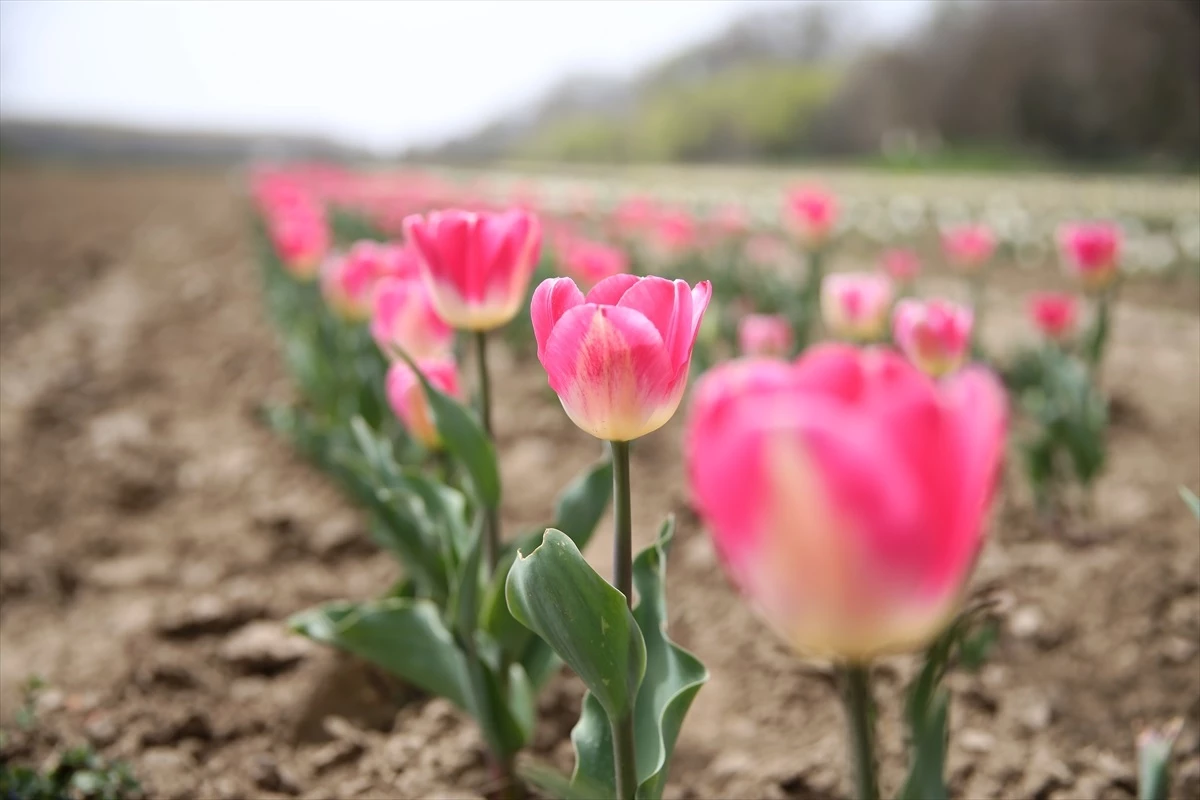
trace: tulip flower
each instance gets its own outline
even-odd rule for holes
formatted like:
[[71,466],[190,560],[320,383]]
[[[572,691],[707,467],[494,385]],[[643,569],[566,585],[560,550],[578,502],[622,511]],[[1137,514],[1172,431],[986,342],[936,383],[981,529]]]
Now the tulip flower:
[[894,249],[884,253],[881,260],[882,269],[892,280],[899,284],[907,284],[916,278],[920,270],[920,261],[916,254],[910,250]]
[[269,225],[269,233],[274,249],[287,271],[299,280],[309,280],[316,277],[327,254],[330,246],[330,235],[326,221],[319,212],[304,210],[282,215],[272,220]]
[[328,304],[339,316],[351,321],[363,321],[370,316],[374,289],[382,274],[382,245],[372,241],[355,242],[346,253],[329,258],[321,269],[321,289]]
[[572,421],[583,430],[602,440],[626,442],[655,431],[670,419],[682,398],[696,336],[711,296],[711,283],[703,281],[690,290],[686,281],[621,274],[603,280],[584,295],[570,278],[547,279],[534,291],[531,312],[539,360],[547,371],[549,382]]
[[823,189],[815,187],[799,187],[789,192],[785,201],[785,222],[787,227],[795,233],[803,244],[810,249],[819,249],[827,240],[837,217],[837,205],[834,196]]
[[887,329],[888,313],[892,302],[893,290],[891,282],[886,276],[866,273],[840,273],[827,276],[822,284],[821,304],[822,316],[827,329],[836,336],[858,342],[871,342],[882,338]]
[[893,338],[898,347],[914,364],[933,377],[941,377],[959,368],[966,359],[973,327],[973,315],[970,309],[942,300],[921,301],[909,299],[900,301],[895,308]]
[[790,353],[793,345],[793,336],[789,320],[781,315],[750,314],[741,318],[738,327],[738,340],[741,353],[747,356],[768,356],[785,357]]
[[[387,399],[393,411],[414,439],[430,450],[441,449],[441,440],[428,405],[427,399],[419,378],[408,364],[398,360],[390,366],[386,378],[385,387]],[[417,366],[433,386],[451,396],[458,397],[460,393],[456,364],[448,358],[417,360]]]
[[990,373],[973,367],[939,385],[890,351],[828,344],[814,346],[797,363],[748,359],[716,367],[700,380],[686,423],[685,459],[691,493],[729,575],[775,630],[798,651],[860,665],[879,655],[917,649],[931,641],[953,617],[984,540],[984,518],[992,499],[1004,449],[1006,414],[1004,390]]
[[571,240],[562,248],[564,269],[586,286],[590,287],[602,280],[617,274],[629,272],[629,258],[621,249],[600,243],[581,240]]
[[384,277],[376,286],[373,298],[370,331],[379,348],[391,358],[398,358],[401,352],[415,359],[450,355],[455,331],[437,314],[427,288],[421,280],[414,278]]
[[490,330],[509,322],[520,309],[529,280],[537,264],[541,243],[541,228],[536,216],[517,210],[500,213],[475,213],[458,210],[434,211],[427,216],[411,215],[404,220],[404,227],[409,240],[420,254],[422,276],[430,290],[436,310],[453,327],[477,332]]
[[659,258],[665,261],[675,260],[696,247],[697,233],[695,222],[689,213],[680,209],[663,211],[656,220],[652,234],[652,246]]
[[1030,295],[1028,309],[1030,317],[1040,332],[1050,340],[1059,341],[1069,338],[1074,332],[1078,315],[1078,303],[1075,297],[1064,293],[1041,292]]
[[977,272],[993,255],[996,244],[994,236],[985,225],[964,225],[947,230],[942,237],[943,250],[951,266],[962,272],[970,273]]
[[1107,223],[1075,223],[1061,226],[1058,232],[1058,239],[1064,262],[1070,272],[1074,275],[1091,291],[1099,291],[1109,286],[1117,274],[1121,238],[1119,228]]
[[657,219],[659,214],[658,206],[655,200],[649,197],[641,196],[633,196],[622,201],[613,212],[611,218],[617,235],[628,238],[640,233],[651,227]]

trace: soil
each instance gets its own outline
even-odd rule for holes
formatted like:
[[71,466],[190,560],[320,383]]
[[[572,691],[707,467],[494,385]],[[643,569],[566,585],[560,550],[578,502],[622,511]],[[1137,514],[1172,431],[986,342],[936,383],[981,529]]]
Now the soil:
[[[475,728],[446,702],[419,696],[362,663],[286,635],[286,616],[324,600],[380,594],[398,577],[395,562],[371,546],[358,511],[257,418],[259,405],[292,397],[276,341],[263,313],[248,216],[236,174],[5,168],[0,177],[0,711],[7,758],[36,761],[67,745],[89,741],[106,756],[127,760],[152,798],[476,797],[494,791]],[[1176,493],[1178,485],[1200,486],[1200,297],[1192,284],[1139,287],[1121,299],[1105,379],[1121,410],[1111,430],[1111,465],[1095,491],[1093,508],[1050,523],[1038,519],[1014,468],[973,588],[1000,601],[1001,638],[981,672],[954,674],[950,772],[955,797],[1118,798],[1135,796],[1134,737],[1141,726],[1186,718],[1176,757],[1175,797],[1200,797],[1200,531]],[[842,720],[826,667],[796,659],[741,605],[721,573],[709,541],[687,509],[679,457],[679,419],[633,449],[635,528],[647,540],[665,512],[681,514],[669,571],[672,637],[698,654],[713,673],[684,725],[667,795],[672,798],[840,798],[849,795]],[[548,518],[558,485],[599,453],[600,445],[574,428],[548,392],[538,364],[499,351],[506,360],[496,390],[507,531],[522,530]],[[877,667],[884,787],[896,789],[903,769],[898,692],[913,669],[912,658],[895,658]],[[570,768],[568,736],[582,694],[577,680],[565,672],[547,690],[535,750]],[[1024,336],[1020,293],[1027,276],[994,284],[987,336],[1000,348]],[[35,674],[46,680],[32,733],[15,725],[23,681]],[[605,569],[608,538],[600,533],[588,556]]]

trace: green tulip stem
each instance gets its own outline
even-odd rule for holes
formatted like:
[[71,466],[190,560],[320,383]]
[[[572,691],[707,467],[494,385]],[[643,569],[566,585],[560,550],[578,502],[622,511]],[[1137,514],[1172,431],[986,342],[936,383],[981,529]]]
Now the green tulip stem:
[[[614,522],[613,585],[625,595],[628,607],[632,608],[632,543],[631,494],[629,470],[629,442],[612,441]],[[622,718],[612,720],[614,762],[618,800],[634,800],[637,788],[636,753],[633,715],[631,708]]]
[[974,361],[984,361],[984,354],[982,342],[982,326],[985,308],[985,282],[983,272],[984,266],[979,266],[977,272],[969,278],[970,297],[973,319],[971,337],[971,356]]
[[878,785],[874,747],[875,738],[874,725],[874,711],[870,685],[869,665],[863,664],[850,664],[842,669],[843,700],[849,724],[850,746],[853,767],[855,775],[858,800],[879,800],[880,796]]
[[[487,361],[487,331],[475,331],[474,336],[476,353],[479,411],[481,422],[490,441],[495,442],[492,426],[490,382]],[[484,557],[489,576],[495,571],[499,552],[499,522],[497,509],[489,508],[486,512],[484,532]]]

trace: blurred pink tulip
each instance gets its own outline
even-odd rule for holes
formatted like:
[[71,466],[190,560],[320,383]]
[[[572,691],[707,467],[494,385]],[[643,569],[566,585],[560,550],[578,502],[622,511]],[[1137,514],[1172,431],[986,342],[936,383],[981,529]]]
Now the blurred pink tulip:
[[387,246],[374,241],[363,240],[353,244],[344,254],[332,256],[321,268],[321,288],[327,302],[336,313],[346,319],[354,321],[366,320],[370,316],[375,286],[385,273]]
[[[424,446],[431,450],[441,449],[441,440],[428,405],[427,399],[418,377],[406,362],[398,361],[391,365],[386,376],[385,387],[386,396],[393,411],[411,435]],[[461,396],[456,365],[450,358],[417,360],[417,366],[433,386],[455,398]]]
[[652,246],[659,258],[666,260],[674,260],[696,248],[698,234],[695,222],[691,214],[683,209],[670,209],[662,212],[658,217],[653,229]]
[[933,377],[940,377],[956,370],[963,364],[968,354],[974,317],[970,309],[946,301],[934,299],[926,301],[909,299],[900,301],[895,308],[893,337],[897,346],[918,367]]
[[536,268],[541,246],[541,228],[537,217],[519,209],[496,214],[446,210],[433,212],[426,216],[411,215],[403,221],[410,242],[420,252],[422,273],[440,316],[455,328],[476,331],[486,331],[508,323],[521,307],[530,278]]
[[1067,269],[1090,290],[1100,290],[1111,284],[1118,271],[1118,260],[1121,243],[1121,232],[1115,225],[1101,222],[1066,224],[1060,227],[1058,233],[1059,243]]
[[401,352],[415,359],[450,355],[455,331],[437,314],[425,283],[418,278],[386,277],[379,281],[374,290],[370,331],[379,348],[391,358],[398,358]]
[[826,242],[837,218],[837,205],[835,197],[829,192],[820,187],[796,187],[787,194],[785,205],[785,224],[808,248],[818,248]]
[[868,342],[880,340],[886,334],[889,312],[893,296],[893,288],[890,279],[883,275],[867,273],[838,273],[825,276],[821,288],[821,307],[823,320],[828,330],[835,336],[858,342]]
[[575,239],[567,243],[563,248],[563,269],[577,279],[586,287],[590,287],[602,280],[617,274],[629,272],[629,259],[623,250],[601,243]]
[[792,351],[793,339],[791,325],[788,319],[781,315],[749,314],[742,317],[738,326],[738,337],[740,352],[745,356],[763,356],[786,357]]
[[884,272],[897,283],[902,284],[909,283],[916,278],[920,271],[920,260],[913,251],[901,249],[894,249],[884,253],[881,260],[881,265]]
[[302,211],[284,214],[270,221],[269,231],[273,246],[285,269],[297,279],[308,280],[316,277],[329,250],[330,244],[330,233],[324,216],[317,212]]
[[685,427],[685,459],[691,493],[730,577],[773,628],[798,652],[860,664],[880,655],[920,648],[937,635],[953,617],[985,538],[985,521],[1001,466],[1006,428],[1005,396],[996,378],[982,369],[968,369],[939,386],[891,351],[827,344],[814,347],[795,364],[753,359],[731,362],[713,369],[699,381]]
[[981,268],[993,255],[996,244],[994,236],[986,226],[980,224],[959,226],[945,231],[942,236],[943,250],[951,266],[962,272],[974,272]]
[[616,229],[615,234],[625,237],[630,237],[645,231],[652,227],[658,217],[659,212],[657,203],[653,198],[638,195],[627,198],[620,203],[614,210],[611,218]]
[[531,312],[539,359],[568,416],[579,428],[602,440],[629,441],[659,429],[675,413],[684,392],[695,338],[711,296],[711,284],[704,280],[691,290],[685,281],[620,274],[601,281],[585,297],[569,277],[545,280],[533,293]]
[[1078,303],[1075,297],[1067,293],[1039,292],[1029,297],[1028,310],[1031,319],[1042,334],[1051,340],[1061,340],[1069,338],[1074,332],[1078,315]]

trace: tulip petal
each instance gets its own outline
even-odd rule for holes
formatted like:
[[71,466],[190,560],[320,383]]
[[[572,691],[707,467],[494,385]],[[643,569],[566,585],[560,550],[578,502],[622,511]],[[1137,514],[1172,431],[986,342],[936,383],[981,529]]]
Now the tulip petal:
[[671,382],[672,374],[666,350],[658,331],[641,313],[629,309],[585,303],[567,311],[553,328],[544,348],[542,362],[547,372],[550,385],[559,396],[567,413],[579,427],[599,438],[611,440],[627,440],[647,433],[648,421],[655,420],[666,411],[666,416],[649,430],[656,429],[673,413],[679,399]]
[[530,309],[539,360],[544,361],[545,347],[555,325],[567,311],[584,303],[584,295],[570,278],[552,278],[544,281],[538,286],[533,295]]
[[587,293],[586,302],[598,305],[616,305],[627,291],[642,280],[639,276],[623,273],[603,279],[599,282]]

